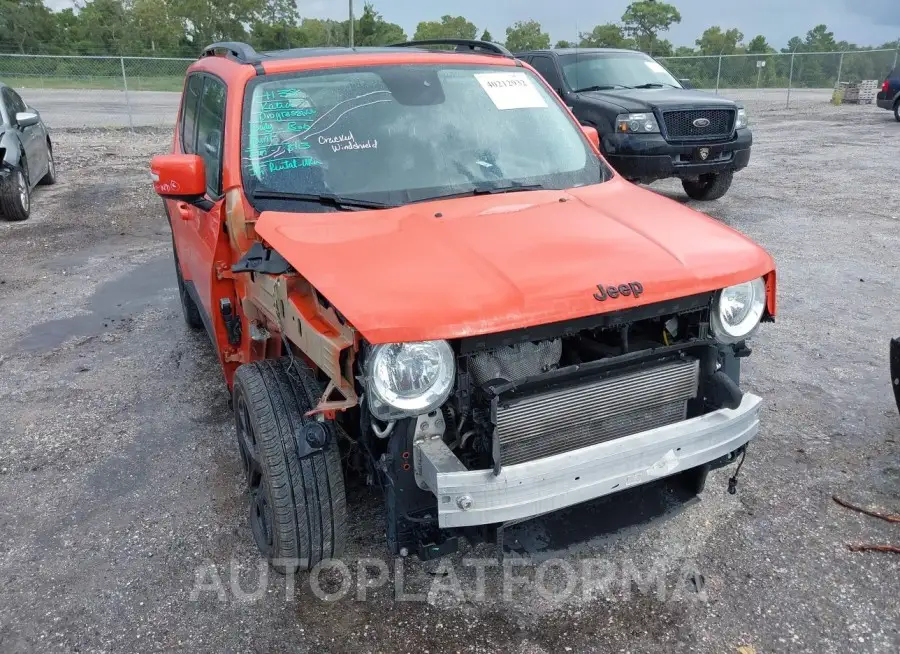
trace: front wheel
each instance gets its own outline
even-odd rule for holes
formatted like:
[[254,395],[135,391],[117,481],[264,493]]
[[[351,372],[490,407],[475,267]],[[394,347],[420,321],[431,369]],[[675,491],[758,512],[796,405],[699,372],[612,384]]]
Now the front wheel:
[[900,100],[899,100],[895,103],[894,108],[894,112],[895,118],[899,123],[900,121]]
[[39,182],[40,185],[53,185],[56,181],[56,173],[55,162],[52,148],[48,145],[48,169],[46,174]]
[[9,176],[0,185],[0,217],[10,221],[25,221],[30,215],[30,188],[23,168],[16,167],[11,170]]
[[338,445],[333,436],[323,449],[299,456],[296,438],[302,438],[302,426],[314,420],[305,415],[321,398],[321,387],[311,370],[300,360],[284,358],[257,361],[239,367],[234,378],[233,403],[240,455],[250,494],[250,525],[258,548],[276,570],[288,574],[301,570],[310,570],[319,562],[340,556],[345,546],[347,520],[344,482]]
[[717,200],[724,196],[729,189],[733,179],[733,172],[724,172],[701,175],[695,180],[690,180],[686,179],[682,180],[682,184],[685,191],[690,198],[700,201],[710,201]]

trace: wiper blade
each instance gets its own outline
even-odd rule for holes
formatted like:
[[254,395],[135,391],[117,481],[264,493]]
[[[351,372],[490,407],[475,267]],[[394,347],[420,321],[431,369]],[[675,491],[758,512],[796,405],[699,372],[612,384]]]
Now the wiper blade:
[[660,88],[667,86],[674,88],[679,88],[672,85],[660,83],[647,83],[638,85],[631,88],[639,89]]
[[589,92],[593,91],[612,90],[618,88],[630,88],[622,85],[594,85],[574,90],[575,93]]
[[504,186],[476,186],[470,190],[454,193],[416,199],[415,202],[426,202],[449,199],[484,195],[501,194],[524,191],[531,191],[544,190],[545,186],[538,184],[525,184],[514,182]]
[[365,209],[385,209],[394,208],[399,205],[345,197],[332,194],[318,194],[283,192],[264,190],[258,190],[250,194],[255,199],[290,200],[312,202],[342,210],[347,210],[356,208]]

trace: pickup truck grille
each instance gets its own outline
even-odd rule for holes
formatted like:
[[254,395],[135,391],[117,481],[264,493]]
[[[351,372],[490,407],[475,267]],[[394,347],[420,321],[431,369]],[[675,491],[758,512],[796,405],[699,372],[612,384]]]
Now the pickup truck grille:
[[565,452],[685,420],[688,400],[696,396],[699,380],[699,362],[695,359],[687,359],[624,373],[580,386],[533,395],[498,407],[496,427],[502,465],[512,465]]
[[[735,120],[735,109],[702,109],[700,110],[672,111],[663,113],[664,121],[668,139],[717,139],[731,137]],[[693,122],[699,119],[705,119],[709,121],[708,125],[704,127],[695,126]]]

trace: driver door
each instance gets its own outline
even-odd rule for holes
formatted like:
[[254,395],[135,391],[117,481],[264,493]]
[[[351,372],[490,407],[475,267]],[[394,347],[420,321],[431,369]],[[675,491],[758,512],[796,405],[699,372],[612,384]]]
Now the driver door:
[[207,73],[196,73],[189,78],[185,88],[181,128],[181,146],[183,153],[200,155],[204,161],[207,181],[205,202],[203,207],[176,201],[169,208],[179,261],[188,290],[204,314],[210,329],[214,322],[208,321],[217,308],[212,306],[212,286],[215,280],[214,257],[217,241],[223,228],[224,200],[222,189],[223,133],[224,135],[226,86],[222,80]]
[[33,186],[37,183],[46,171],[48,163],[45,141],[46,137],[41,123],[27,126],[20,126],[15,115],[29,110],[20,96],[10,88],[6,87],[3,90],[3,97],[11,125],[17,131],[25,153],[27,167],[28,181]]

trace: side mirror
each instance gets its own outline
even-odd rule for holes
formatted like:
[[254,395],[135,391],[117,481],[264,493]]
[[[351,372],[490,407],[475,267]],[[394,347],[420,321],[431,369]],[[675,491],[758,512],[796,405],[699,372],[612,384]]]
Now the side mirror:
[[678,79],[679,83],[681,84],[683,88],[688,89],[694,89],[694,86],[689,79]]
[[179,154],[153,156],[151,160],[151,177],[153,181],[155,192],[163,198],[178,198],[188,201],[205,196],[207,182],[204,161],[199,155]]
[[600,140],[598,131],[595,127],[586,125],[582,125],[581,128],[583,133],[598,151],[600,147]]
[[27,127],[35,125],[40,122],[40,118],[38,114],[34,112],[27,111],[17,113],[15,117],[17,123],[19,127]]

